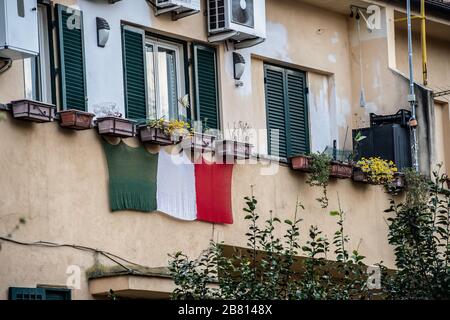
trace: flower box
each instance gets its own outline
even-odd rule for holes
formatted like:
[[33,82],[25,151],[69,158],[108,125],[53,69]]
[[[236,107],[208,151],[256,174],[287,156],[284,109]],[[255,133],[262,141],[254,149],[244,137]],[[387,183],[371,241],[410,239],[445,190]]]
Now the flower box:
[[140,126],[138,129],[140,138],[142,142],[147,143],[155,144],[163,146],[172,145],[176,143],[180,142],[180,138],[176,139],[172,138],[170,134],[167,134],[163,128],[157,128],[146,126]]
[[93,118],[96,116],[92,113],[90,113],[73,109],[68,110],[59,112],[60,119],[60,123],[61,127],[77,130],[85,130],[93,128]]
[[352,177],[353,181],[358,182],[369,184],[371,183],[367,173],[363,172],[359,167],[354,167]]
[[182,145],[183,149],[187,150],[189,149],[198,151],[203,152],[214,152],[215,150],[216,140],[216,136],[205,134],[199,133],[195,133],[191,136],[183,138],[182,143]]
[[249,143],[240,142],[236,141],[228,140],[221,140],[216,142],[216,155],[222,157],[234,157],[235,159],[242,160],[250,158],[253,145]]
[[98,127],[98,131],[100,135],[104,135],[118,137],[123,138],[134,137],[136,134],[136,130],[135,121],[118,117],[110,116],[105,117],[97,118],[96,122]]
[[348,179],[352,178],[353,170],[353,165],[346,163],[339,162],[335,161],[332,161],[330,167],[330,177],[341,179]]
[[402,173],[396,173],[393,180],[389,183],[385,185],[386,191],[388,193],[392,195],[399,195],[405,188],[406,184],[405,179],[405,175]]
[[291,158],[291,165],[294,170],[299,170],[305,172],[310,172],[311,170],[311,158],[307,156],[303,155],[299,155],[301,156],[298,156]]
[[11,102],[11,106],[12,114],[14,118],[19,119],[41,123],[54,121],[56,109],[55,105],[47,104],[31,100],[18,100]]

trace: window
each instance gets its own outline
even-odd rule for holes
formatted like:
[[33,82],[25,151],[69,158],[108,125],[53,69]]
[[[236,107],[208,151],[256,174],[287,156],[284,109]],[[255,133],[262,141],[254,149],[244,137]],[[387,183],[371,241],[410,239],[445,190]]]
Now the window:
[[164,118],[170,120],[186,118],[187,114],[186,110],[178,103],[179,99],[185,95],[184,73],[181,67],[183,63],[183,46],[177,44],[164,41],[154,38],[146,38],[146,68],[147,86],[148,108],[148,114],[150,119],[157,119]]
[[265,65],[265,80],[266,100],[267,122],[269,149],[270,154],[286,160],[296,155],[302,154],[306,154],[310,152],[309,136],[309,120],[306,90],[306,74],[301,71],[293,70],[269,65]]
[[40,54],[36,57],[30,58],[24,60],[25,97],[28,99],[40,101],[46,103],[52,103],[51,74],[49,35],[47,12],[47,7],[42,5],[38,5],[37,13],[38,19],[39,50]]
[[187,118],[187,112],[178,101],[186,94],[185,61],[184,45],[174,40],[168,40],[155,36],[146,36],[145,30],[125,25],[122,28],[123,56],[125,99],[126,114],[127,118],[142,122],[149,118],[154,119],[164,118],[170,120]]
[[61,288],[49,288],[45,287],[31,288],[27,288],[9,287],[9,300],[66,300],[71,300],[71,292],[69,289]]

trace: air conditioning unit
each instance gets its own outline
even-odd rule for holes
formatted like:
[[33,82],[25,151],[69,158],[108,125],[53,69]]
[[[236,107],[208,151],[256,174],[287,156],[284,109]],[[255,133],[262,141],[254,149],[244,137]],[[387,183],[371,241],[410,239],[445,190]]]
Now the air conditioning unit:
[[216,42],[232,39],[237,43],[244,42],[257,44],[265,40],[266,36],[266,23],[265,0],[207,0],[208,6],[208,24],[209,42]]
[[177,20],[184,17],[200,12],[200,0],[156,0],[153,4],[157,7],[155,12],[157,16],[166,13],[171,12],[174,20]]
[[7,0],[0,0],[0,57],[14,60],[27,58],[27,57],[39,55],[37,7],[37,0],[19,0],[15,1]]
[[199,10],[200,10],[200,0],[156,0],[156,3],[157,7],[161,7],[161,8],[173,6],[180,6],[186,9]]

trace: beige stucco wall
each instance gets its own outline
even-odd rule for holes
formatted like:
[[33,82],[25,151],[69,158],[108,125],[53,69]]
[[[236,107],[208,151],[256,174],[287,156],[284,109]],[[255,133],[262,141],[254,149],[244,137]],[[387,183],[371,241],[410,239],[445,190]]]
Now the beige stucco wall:
[[[348,180],[332,182],[329,188],[330,208],[324,211],[314,200],[320,196],[320,190],[308,187],[305,183],[306,176],[295,172],[286,167],[280,167],[274,176],[261,176],[262,165],[236,165],[233,177],[233,208],[235,223],[230,226],[216,226],[200,222],[181,222],[159,213],[150,214],[131,212],[111,213],[109,209],[106,161],[99,139],[95,131],[75,132],[63,130],[56,124],[32,124],[15,121],[9,117],[0,123],[1,138],[0,143],[0,187],[2,194],[0,201],[0,234],[4,236],[11,233],[12,239],[25,242],[43,241],[86,246],[111,252],[134,262],[151,267],[167,266],[168,254],[181,250],[195,258],[206,247],[212,236],[230,245],[245,246],[246,242],[244,236],[247,227],[242,210],[244,203],[243,197],[251,193],[250,185],[254,185],[254,193],[259,201],[259,210],[262,222],[269,217],[270,211],[282,220],[293,218],[297,196],[307,209],[300,213],[304,221],[301,228],[303,240],[310,225],[317,225],[331,238],[336,228],[336,220],[328,215],[328,211],[337,208],[337,191],[340,197],[342,207],[346,212],[346,231],[351,237],[350,248],[358,248],[367,258],[367,263],[376,263],[382,260],[391,267],[394,263],[391,250],[387,243],[385,215],[382,211],[389,206],[388,198],[380,187],[357,185]],[[95,263],[94,254],[67,248],[39,248],[2,242],[0,253],[0,299],[6,299],[8,286],[66,285],[66,271],[69,265],[80,265],[82,272],[81,290],[74,290],[74,299],[90,299],[84,272]],[[25,218],[26,224],[15,230],[20,218]],[[101,263],[111,263],[103,259]]]
[[[62,130],[55,124],[38,125],[14,121],[10,118],[0,124],[0,235],[12,234],[13,239],[26,242],[45,241],[83,245],[112,252],[124,258],[151,267],[167,266],[167,254],[181,250],[192,256],[198,255],[207,245],[212,235],[230,245],[245,246],[246,223],[242,219],[243,197],[250,194],[250,185],[254,185],[254,193],[258,200],[263,221],[271,212],[282,220],[293,217],[297,196],[306,207],[301,231],[303,239],[310,225],[317,225],[331,237],[336,228],[336,221],[327,212],[337,207],[337,192],[346,213],[346,229],[351,238],[351,248],[358,248],[370,264],[382,261],[390,267],[394,264],[392,251],[387,242],[387,226],[384,211],[389,205],[389,199],[380,187],[357,185],[348,180],[332,182],[329,188],[330,206],[328,210],[321,209],[314,199],[320,196],[320,190],[312,189],[305,184],[306,177],[282,165],[274,176],[261,175],[262,165],[236,165],[233,178],[233,209],[236,223],[231,226],[214,226],[199,222],[179,222],[159,213],[151,214],[128,212],[112,214],[108,208],[107,175],[105,160],[99,140],[94,131],[76,132]],[[314,151],[321,151],[336,138],[342,149],[347,129],[367,126],[369,112],[392,113],[406,106],[407,87],[403,85],[404,79],[394,70],[397,66],[404,71],[399,57],[403,48],[395,44],[394,12],[391,7],[383,11],[382,29],[372,33],[363,28],[361,40],[367,108],[359,107],[360,77],[358,40],[354,22],[345,14],[312,6],[301,1],[267,0],[267,41],[259,46],[241,50],[248,64],[243,80],[244,86],[236,89],[233,78],[232,50],[219,44],[220,93],[223,128],[232,127],[234,122],[247,121],[254,129],[266,129],[263,63],[275,63],[307,71],[308,79],[312,145]],[[82,271],[81,289],[74,291],[74,299],[90,299],[84,272],[96,262],[92,254],[67,248],[41,248],[13,245],[3,241],[0,252],[0,299],[6,298],[8,286],[65,285],[67,266],[78,265]],[[125,11],[123,20],[143,26],[151,30],[193,41],[206,41],[205,18],[200,14],[175,22],[166,17],[155,18],[146,4],[148,10],[136,17]],[[20,62],[15,62],[13,69],[0,76],[0,103],[22,98],[23,93],[23,71]],[[256,143],[261,154],[267,149],[266,134],[258,135]],[[114,67],[106,58],[97,67],[101,75]],[[77,4],[89,9],[88,1],[58,1],[60,3]],[[89,55],[102,58],[106,51],[95,49]],[[445,54],[436,54],[436,64],[445,63]],[[14,230],[21,217],[26,218],[26,224]],[[88,71],[88,81],[95,81],[95,72]],[[350,135],[345,148],[350,148]],[[110,101],[106,93],[102,99]],[[112,77],[122,75],[106,73]]]

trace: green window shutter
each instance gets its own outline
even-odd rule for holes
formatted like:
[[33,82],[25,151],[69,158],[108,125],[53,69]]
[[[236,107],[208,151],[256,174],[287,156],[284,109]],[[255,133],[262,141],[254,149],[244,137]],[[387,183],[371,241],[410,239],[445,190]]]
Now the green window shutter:
[[[306,74],[303,72],[291,70],[269,65],[265,65],[265,84],[266,92],[267,122],[269,145],[269,154],[278,156],[285,159],[301,154],[308,154],[310,151],[309,134],[309,124],[306,91]],[[275,134],[278,129],[278,135]]]
[[291,70],[286,70],[287,96],[288,118],[289,142],[288,144],[289,148],[288,153],[289,157],[297,155],[310,153],[308,112],[306,96],[306,77],[305,73]]
[[123,45],[123,60],[124,74],[125,96],[126,118],[144,121],[147,117],[147,91],[145,51],[145,32],[136,28],[125,26],[122,27]]
[[287,158],[288,155],[286,133],[286,121],[285,98],[285,91],[284,70],[277,67],[266,65],[265,70],[266,103],[267,107],[266,115],[267,115],[268,142],[269,142],[269,154],[283,158]]
[[86,111],[87,100],[86,87],[86,80],[85,57],[84,46],[83,23],[83,15],[81,11],[69,8],[61,5],[57,5],[59,45],[60,74],[61,96],[62,109],[74,109]]
[[24,288],[10,287],[9,290],[9,300],[46,300],[46,294],[45,289],[41,288]]
[[207,126],[211,129],[220,129],[218,94],[217,63],[216,50],[213,48],[200,45],[193,45],[194,54],[195,86],[196,117],[197,121],[202,121],[203,124],[207,118]]

